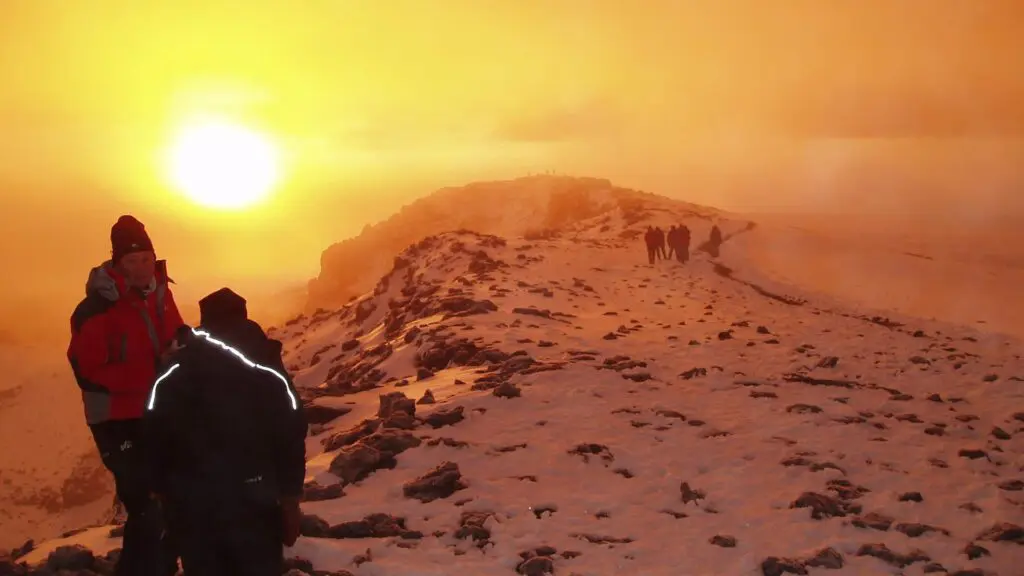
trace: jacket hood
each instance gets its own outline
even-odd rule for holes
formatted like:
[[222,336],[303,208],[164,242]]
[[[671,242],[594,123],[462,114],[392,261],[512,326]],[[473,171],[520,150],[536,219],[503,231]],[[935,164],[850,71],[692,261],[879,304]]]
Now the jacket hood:
[[281,357],[282,345],[280,341],[269,338],[257,322],[247,319],[242,319],[220,325],[200,326],[198,330],[205,330],[214,338],[221,341],[237,350],[252,361],[273,368],[283,370],[283,361]]
[[[108,260],[102,264],[91,269],[89,273],[85,288],[87,297],[95,295],[113,302],[119,300],[120,296],[128,291],[123,277],[114,269],[112,261]],[[165,260],[157,260],[156,265],[156,271],[150,289],[154,289],[161,284],[166,284],[172,282],[167,275]]]

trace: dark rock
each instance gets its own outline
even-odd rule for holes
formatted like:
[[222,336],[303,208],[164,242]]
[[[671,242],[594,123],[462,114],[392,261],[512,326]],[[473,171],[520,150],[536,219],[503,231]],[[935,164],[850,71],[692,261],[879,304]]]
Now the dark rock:
[[983,510],[976,504],[972,502],[964,503],[957,507],[972,513],[983,513]]
[[853,485],[850,481],[843,479],[830,479],[826,485],[828,490],[835,492],[840,499],[848,501],[857,499],[871,491],[863,486]]
[[343,447],[351,445],[363,438],[373,433],[381,426],[381,420],[365,420],[351,428],[334,434],[323,441],[325,451],[333,451]]
[[437,403],[431,390],[425,390],[423,395],[417,402],[418,405],[429,405]]
[[330,527],[329,523],[314,514],[303,514],[300,523],[300,535],[307,537],[320,538],[327,537]]
[[29,539],[20,546],[16,548],[11,551],[11,560],[17,560],[31,552],[35,549],[35,543],[33,539]]
[[992,436],[1000,440],[1009,440],[1013,437],[1004,430],[997,426],[991,430]]
[[972,459],[989,458],[986,452],[979,449],[961,449],[958,453],[959,456],[965,458]]
[[464,539],[471,538],[476,542],[478,547],[482,547],[488,543],[491,535],[490,531],[484,525],[488,518],[492,516],[493,512],[463,512],[460,519],[460,527],[455,533],[455,537],[459,539]]
[[331,500],[343,497],[345,495],[343,488],[340,484],[334,484],[326,486],[322,486],[314,482],[304,486],[303,493],[303,501],[308,502]]
[[685,380],[689,380],[694,378],[707,376],[707,369],[702,367],[695,367],[683,372],[679,374],[679,377]]
[[996,524],[979,534],[976,538],[978,540],[996,542],[1012,542],[1020,545],[1024,545],[1024,528],[1014,524],[1004,522]]
[[598,456],[603,460],[607,462],[612,462],[615,458],[608,447],[600,444],[590,443],[586,444],[580,444],[568,451],[569,454],[578,455],[582,457],[585,463],[590,463],[590,457],[594,455]]
[[706,494],[703,490],[697,489],[692,489],[687,482],[682,482],[680,486],[680,490],[682,502],[685,504],[692,502],[697,502],[706,498]]
[[918,492],[907,492],[902,494],[897,498],[901,502],[923,502],[923,496]]
[[493,390],[492,394],[497,397],[504,398],[516,398],[521,396],[521,390],[515,385],[510,382],[506,381],[499,385]]
[[404,485],[403,490],[405,497],[417,499],[425,503],[441,498],[446,498],[458,491],[468,487],[464,482],[457,464],[450,462],[444,462],[432,471],[421,477]]
[[818,520],[831,517],[844,517],[851,513],[856,513],[860,510],[859,506],[850,504],[844,501],[838,500],[826,495],[810,492],[805,492],[797,499],[791,503],[790,508],[811,508],[811,517]]
[[404,411],[397,411],[387,417],[383,420],[381,425],[383,429],[413,430],[418,426],[419,422],[415,417]]
[[464,409],[462,405],[451,407],[443,407],[434,411],[423,418],[424,422],[436,429],[442,427],[456,424],[464,419]]
[[365,478],[377,470],[394,468],[397,464],[394,453],[382,452],[369,445],[359,443],[342,448],[329,465],[329,471],[339,477],[344,485],[354,483]]
[[672,410],[659,409],[655,413],[659,415],[668,418],[674,418],[685,422],[686,418],[683,414],[676,411]]
[[904,533],[909,537],[914,538],[933,532],[937,532],[949,536],[950,532],[944,528],[918,523],[900,523],[895,525],[894,530]]
[[879,513],[871,512],[866,515],[854,519],[851,523],[856,527],[865,529],[869,528],[881,531],[888,531],[894,522],[894,519]]
[[804,562],[805,566],[837,570],[844,566],[844,560],[842,555],[831,547],[820,550],[812,557]]
[[985,556],[991,556],[990,551],[983,547],[973,543],[968,543],[963,550],[963,552],[971,561]]
[[837,367],[839,362],[839,358],[834,356],[828,356],[821,359],[816,365],[819,368],[833,368]]
[[14,559],[3,557],[5,556],[0,556],[0,576],[27,576],[29,573],[28,568],[22,564],[15,563]]
[[794,404],[787,407],[786,410],[787,413],[793,413],[793,412],[801,414],[806,413],[821,413],[823,410],[819,407],[814,405],[802,404]]
[[519,564],[516,569],[517,573],[527,576],[546,576],[554,573],[554,564],[552,559],[547,556],[534,556]]
[[808,573],[800,560],[786,558],[770,557],[761,562],[761,569],[764,576],[781,576],[785,574],[807,575]]
[[378,513],[366,516],[362,520],[345,522],[330,527],[327,534],[329,538],[340,539],[383,538],[400,536],[411,532],[406,529],[404,518],[395,517],[388,514]]
[[360,441],[359,443],[367,445],[383,452],[387,452],[396,455],[401,453],[408,449],[418,447],[423,442],[420,438],[412,434],[407,431],[394,429],[383,429],[368,436]]
[[709,543],[725,548],[732,548],[736,547],[737,543],[736,538],[726,535],[714,535],[709,541]]
[[416,404],[412,399],[408,398],[401,392],[396,391],[386,394],[379,395],[379,407],[377,417],[386,419],[397,413],[405,413],[411,416],[415,416]]
[[352,407],[348,406],[337,407],[314,404],[310,404],[305,406],[303,410],[308,424],[325,424],[352,411]]
[[94,566],[95,557],[92,551],[80,545],[65,545],[57,548],[49,554],[45,562],[45,566],[50,569],[55,571],[66,570],[70,571],[81,570],[89,570]]
[[294,570],[297,570],[307,574],[313,574],[314,570],[312,562],[304,558],[298,557],[293,557],[284,559],[284,565],[283,567],[286,572]]
[[913,550],[907,553],[898,553],[888,549],[886,545],[878,543],[863,544],[857,552],[857,556],[873,556],[889,564],[900,568],[904,568],[916,562],[928,562],[932,559],[922,551],[918,550]]

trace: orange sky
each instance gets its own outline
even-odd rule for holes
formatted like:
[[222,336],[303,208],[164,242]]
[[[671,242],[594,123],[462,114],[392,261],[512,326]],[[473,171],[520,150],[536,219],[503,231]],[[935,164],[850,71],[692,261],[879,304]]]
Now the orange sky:
[[[45,278],[55,267],[82,277],[84,262],[104,258],[109,224],[120,212],[134,211],[148,222],[160,250],[190,282],[215,273],[225,276],[268,274],[300,278],[316,273],[320,249],[436,186],[551,169],[610,177],[621,183],[728,207],[767,208],[861,198],[857,205],[885,207],[971,196],[994,206],[1020,192],[1024,120],[1023,7],[1012,0],[785,0],[775,1],[425,0],[277,2],[195,0],[174,2],[6,0],[0,27],[0,223],[11,234],[2,247],[4,259]],[[288,177],[272,201],[257,211],[231,215],[202,212],[170,190],[160,164],[171,133],[191,116],[213,112],[270,132],[285,150]]]

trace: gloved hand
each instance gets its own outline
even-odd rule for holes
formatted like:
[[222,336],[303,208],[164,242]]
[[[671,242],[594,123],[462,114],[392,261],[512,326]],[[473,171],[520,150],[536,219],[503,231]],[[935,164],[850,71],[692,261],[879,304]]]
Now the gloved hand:
[[282,541],[285,546],[290,547],[294,545],[300,535],[301,523],[302,515],[298,497],[289,497],[281,499],[282,523]]

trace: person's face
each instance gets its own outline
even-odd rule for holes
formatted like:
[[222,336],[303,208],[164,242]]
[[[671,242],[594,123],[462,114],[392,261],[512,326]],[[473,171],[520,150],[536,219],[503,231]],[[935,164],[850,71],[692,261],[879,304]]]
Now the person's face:
[[120,266],[128,285],[134,287],[144,288],[149,286],[153,279],[155,274],[155,254],[151,251],[135,252],[123,256],[120,262]]

